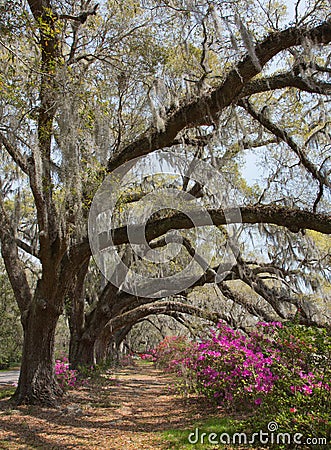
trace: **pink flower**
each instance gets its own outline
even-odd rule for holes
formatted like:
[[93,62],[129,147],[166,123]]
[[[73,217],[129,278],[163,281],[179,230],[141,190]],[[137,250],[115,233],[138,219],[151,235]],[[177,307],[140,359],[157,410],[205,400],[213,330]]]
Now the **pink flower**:
[[306,385],[305,384],[302,388],[302,390],[304,393],[304,394],[308,395],[312,394],[312,388],[310,386]]
[[296,413],[297,411],[298,410],[294,407],[290,408],[290,410],[291,413]]

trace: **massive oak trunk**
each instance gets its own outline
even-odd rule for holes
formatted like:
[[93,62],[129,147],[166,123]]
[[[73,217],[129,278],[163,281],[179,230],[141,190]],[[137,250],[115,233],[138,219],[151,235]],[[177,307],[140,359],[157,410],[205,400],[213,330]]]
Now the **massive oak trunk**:
[[38,285],[34,297],[26,317],[23,318],[24,340],[20,376],[17,389],[14,395],[15,401],[19,404],[25,403],[30,404],[39,404],[47,406],[55,406],[59,397],[63,394],[56,380],[54,370],[54,360],[53,356],[55,333],[59,312],[54,309],[54,305],[41,295]]
[[102,332],[100,336],[98,338],[95,344],[95,359],[97,364],[101,364],[105,363],[109,356],[112,360],[111,356],[112,350],[111,351],[110,340],[108,334]]
[[[80,344],[84,330],[85,310],[84,312],[85,304],[85,282],[84,284],[85,277],[88,271],[89,261],[88,257],[85,262],[81,266],[71,290],[68,296],[68,316],[70,333],[69,352],[69,359],[71,367],[77,369],[79,365],[83,365],[83,361],[87,361],[91,359],[91,354],[93,359],[93,342],[91,345],[87,342],[84,348],[80,348]],[[85,355],[79,355],[82,350],[87,353]],[[91,360],[91,365],[93,364]]]

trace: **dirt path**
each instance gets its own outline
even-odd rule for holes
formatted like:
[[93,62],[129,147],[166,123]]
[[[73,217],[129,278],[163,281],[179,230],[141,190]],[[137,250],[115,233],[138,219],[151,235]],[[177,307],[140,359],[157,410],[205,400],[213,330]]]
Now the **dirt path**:
[[122,369],[104,379],[99,385],[91,384],[71,392],[61,409],[55,410],[45,408],[24,406],[13,409],[8,400],[0,401],[0,449],[23,449],[27,450],[34,449],[77,449],[137,450],[144,449],[148,450],[165,448],[160,436],[157,432],[174,428],[183,429],[189,427],[193,420],[199,419],[202,415],[191,400],[189,410],[185,400],[175,394],[172,378],[149,366],[139,366],[135,368]]

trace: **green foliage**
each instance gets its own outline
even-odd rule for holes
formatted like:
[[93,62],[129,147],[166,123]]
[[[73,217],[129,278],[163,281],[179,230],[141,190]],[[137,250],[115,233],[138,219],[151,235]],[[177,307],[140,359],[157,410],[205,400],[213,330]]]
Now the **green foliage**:
[[0,264],[0,287],[1,285],[0,294],[0,369],[9,368],[11,364],[19,361],[21,357],[21,350],[23,335],[19,312],[7,275],[4,271],[2,264]]
[[14,387],[10,387],[4,386],[6,387],[0,387],[0,400],[3,399],[10,397],[14,394],[16,388]]
[[[202,444],[200,441],[195,444],[191,444],[188,439],[191,433],[198,429],[199,429],[199,434],[205,433],[208,435],[211,433],[215,433],[219,435],[222,433],[226,433],[232,435],[239,428],[235,421],[226,417],[210,417],[208,419],[194,423],[190,429],[172,429],[162,433],[162,437],[166,442],[165,449],[182,450],[194,449],[197,450],[210,450],[215,449],[215,444],[208,444],[207,438]],[[222,444],[216,447],[219,448],[226,448]]]
[[[331,423],[329,413],[331,409],[331,339],[330,330],[302,326],[292,323],[284,325],[278,322],[268,323],[262,322],[258,329],[245,336],[231,329],[224,324],[219,324],[217,332],[213,331],[209,337],[196,346],[189,342],[175,337],[163,341],[155,352],[158,363],[168,371],[176,372],[183,379],[191,378],[191,384],[199,394],[214,399],[215,405],[220,404],[231,416],[234,411],[251,415],[247,419],[241,422],[241,431],[250,436],[255,432],[269,429],[269,424],[275,422],[280,433],[299,433],[305,438],[326,438],[329,444],[331,437]],[[269,448],[282,448],[278,442],[276,446],[269,442]]]
[[92,379],[97,379],[101,374],[104,370],[104,367],[100,365],[89,366],[85,366],[81,365],[79,366],[78,367],[78,375],[79,379],[89,380]]

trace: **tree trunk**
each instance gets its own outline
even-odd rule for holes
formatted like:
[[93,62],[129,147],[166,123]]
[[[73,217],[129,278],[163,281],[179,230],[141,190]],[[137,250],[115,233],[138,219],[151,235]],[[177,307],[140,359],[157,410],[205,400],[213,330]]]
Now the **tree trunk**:
[[96,356],[97,342],[102,333],[105,326],[111,317],[114,305],[118,306],[116,303],[116,294],[117,288],[108,283],[100,295],[99,300],[95,308],[88,314],[84,316],[84,312],[81,308],[81,302],[77,301],[80,297],[77,288],[74,293],[74,299],[70,316],[71,341],[70,346],[70,353],[69,360],[72,368],[77,368],[80,366],[92,366],[96,364]]
[[71,368],[77,369],[81,366],[86,366],[88,367],[95,366],[96,362],[95,351],[95,347],[96,339],[83,337],[79,339],[72,340],[70,349],[71,351],[69,360]]
[[[85,286],[84,281],[88,270],[89,262],[89,257],[82,265],[77,275],[71,291],[68,296],[68,303],[69,309],[68,314],[70,334],[69,351],[69,360],[71,368],[77,369],[79,365],[83,364],[79,360],[78,354],[81,352],[80,346],[80,342],[83,334],[84,328],[85,313],[84,309],[85,305]],[[83,359],[88,359],[86,355]]]
[[22,360],[20,375],[17,389],[14,395],[14,400],[19,404],[37,404],[47,406],[56,406],[59,398],[63,393],[56,380],[54,369],[54,358],[53,356],[55,332],[59,314],[52,308],[47,305],[46,300],[36,299],[32,303],[27,316],[23,321],[24,337]]
[[97,364],[101,364],[106,362],[108,360],[113,361],[118,363],[120,356],[124,353],[121,349],[123,346],[123,341],[133,326],[130,325],[125,327],[118,331],[114,334],[111,329],[111,328],[106,326],[99,337],[96,343],[96,358]]
[[95,349],[96,364],[102,364],[106,362],[108,355],[109,357],[109,352],[110,340],[107,333],[101,333],[96,342]]

